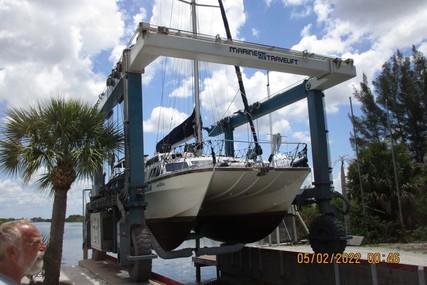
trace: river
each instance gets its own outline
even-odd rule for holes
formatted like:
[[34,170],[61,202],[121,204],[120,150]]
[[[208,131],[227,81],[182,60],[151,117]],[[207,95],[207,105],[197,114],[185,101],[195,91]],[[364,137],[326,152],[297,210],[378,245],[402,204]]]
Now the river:
[[[167,260],[159,258],[153,259],[152,271],[177,281],[186,284],[195,283],[196,278],[195,275],[195,268],[190,257],[188,258],[171,259]],[[65,225],[62,264],[66,266],[72,266],[77,265],[79,260],[82,260],[83,256],[82,245],[83,240],[82,225],[81,223],[65,223]],[[202,267],[201,275],[203,281],[211,280],[216,278],[216,269],[213,267]],[[34,223],[41,233],[43,235],[49,236],[50,227],[50,223],[42,222]],[[187,241],[189,247],[194,247],[194,241]]]

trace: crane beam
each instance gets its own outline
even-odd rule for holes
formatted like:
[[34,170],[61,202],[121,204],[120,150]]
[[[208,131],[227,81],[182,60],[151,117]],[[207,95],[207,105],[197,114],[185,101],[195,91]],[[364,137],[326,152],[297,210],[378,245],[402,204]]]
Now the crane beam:
[[[196,34],[164,27],[151,26],[147,23],[139,23],[136,40],[133,45],[127,48],[129,55],[127,62],[119,62],[118,65],[123,66],[124,71],[135,73],[144,73],[145,68],[156,59],[161,56],[171,57],[230,65],[240,66],[301,75],[307,76],[306,90],[317,90],[322,91],[332,87],[356,76],[356,70],[352,59],[344,59],[316,54],[305,51],[298,51],[270,46],[225,39],[211,36]],[[98,108],[103,109],[109,109],[117,103],[116,85],[122,80],[116,77],[118,70],[113,70],[114,75],[110,75],[111,80],[106,92],[98,102]]]
[[[271,98],[263,102],[256,102],[250,106],[251,115],[254,120],[298,101],[306,98],[307,94],[306,85],[307,81],[304,82],[292,88],[274,96]],[[241,110],[230,116],[226,117],[218,122],[214,125],[206,128],[208,133],[211,137],[220,135],[228,130],[233,130],[242,125],[247,123],[247,117]]]
[[218,36],[214,37],[175,30],[163,27],[152,27],[146,23],[139,23],[139,35],[136,42],[131,48],[129,68],[133,72],[143,72],[144,68],[159,56],[164,56],[188,59],[229,65],[242,66],[273,71],[303,75],[311,78],[310,88],[322,91],[356,76],[356,70],[351,59],[343,59],[314,54],[306,51],[301,52],[292,50],[257,44],[224,39]]

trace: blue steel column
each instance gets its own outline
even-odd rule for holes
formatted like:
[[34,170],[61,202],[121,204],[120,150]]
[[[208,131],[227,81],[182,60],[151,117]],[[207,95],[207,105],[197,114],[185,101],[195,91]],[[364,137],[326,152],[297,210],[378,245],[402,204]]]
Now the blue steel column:
[[234,142],[233,144],[234,137],[233,130],[229,126],[224,130],[225,146],[225,155],[228,156],[234,157]]
[[145,225],[144,212],[146,204],[144,195],[137,195],[137,192],[143,193],[144,187],[144,162],[143,139],[143,124],[142,95],[141,74],[137,73],[127,73],[127,93],[128,115],[127,121],[124,122],[128,131],[125,136],[127,147],[129,161],[128,166],[129,188],[128,187],[129,199],[124,206],[129,209],[124,220],[120,225],[120,248],[122,251],[120,255],[120,263],[123,267],[129,263],[127,257],[130,253],[130,248],[131,226],[137,224]]
[[137,198],[136,191],[138,189],[143,190],[144,180],[144,162],[143,139],[143,122],[142,95],[141,74],[137,73],[127,73],[128,86],[127,93],[128,99],[128,122],[124,122],[128,124],[128,133],[129,159],[129,184],[130,198],[129,202],[131,206],[135,206],[139,209],[139,206],[145,206],[143,196]]
[[332,185],[329,150],[328,145],[328,131],[326,127],[326,120],[324,106],[324,96],[323,92],[316,90],[311,90],[307,92],[307,97],[311,140],[313,164],[315,196],[316,200],[319,205],[320,211],[323,214],[332,214],[335,212],[333,206],[329,203],[332,196]]

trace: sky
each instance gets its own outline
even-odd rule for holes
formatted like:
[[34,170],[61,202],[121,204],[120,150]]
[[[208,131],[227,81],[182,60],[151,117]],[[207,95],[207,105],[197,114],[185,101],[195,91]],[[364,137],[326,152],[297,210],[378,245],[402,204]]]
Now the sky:
[[[21,0],[0,0],[0,101],[0,116],[4,119],[5,113],[12,107],[24,108],[52,97],[77,98],[94,104],[105,87],[106,79],[133,35],[139,22],[147,22],[157,25],[189,30],[190,12],[188,5],[177,0],[82,0],[68,1],[46,0],[31,1]],[[363,72],[371,82],[381,70],[381,66],[399,49],[407,54],[413,44],[420,51],[427,55],[427,0],[395,0],[224,0],[233,39],[345,58],[353,58],[357,71],[357,77],[325,91],[325,102],[329,134],[330,156],[335,188],[340,191],[340,159],[345,159],[346,165],[355,155],[349,144],[349,139],[352,129],[348,115],[350,111],[349,99],[361,81]],[[158,131],[158,117],[161,113],[171,119],[170,125],[175,125],[191,113],[191,106],[183,107],[188,98],[191,77],[183,72],[184,62],[177,63],[161,58],[147,68],[142,78],[144,108],[143,113],[145,140],[144,149],[147,154],[153,154],[156,139],[160,139]],[[40,192],[31,182],[26,186],[19,178],[0,173],[0,217],[26,218],[37,217],[50,218],[53,198],[44,192]],[[205,124],[241,108],[241,103],[233,99],[237,91],[233,68],[209,64],[200,64],[212,71],[204,76],[201,88],[202,111],[208,111],[211,93],[215,95],[215,109],[203,118]],[[279,132],[290,142],[310,142],[306,99],[275,112],[272,116],[274,132]],[[249,102],[261,101],[267,97],[267,71],[243,68],[243,76]],[[198,7],[198,29],[200,33],[226,37],[218,8]],[[67,215],[82,213],[82,190],[91,187],[91,181],[76,181],[69,193]],[[271,95],[303,79],[300,75],[273,73],[269,74]],[[267,139],[268,121],[264,118],[255,123],[262,139]],[[169,74],[175,74],[165,87],[162,83],[166,65]],[[353,98],[353,107],[356,115],[360,113],[358,103]],[[216,0],[203,0],[198,3],[218,5]],[[174,107],[166,106],[166,101],[177,103]],[[178,81],[178,85],[171,85],[171,81]],[[241,127],[239,134],[247,130]]]

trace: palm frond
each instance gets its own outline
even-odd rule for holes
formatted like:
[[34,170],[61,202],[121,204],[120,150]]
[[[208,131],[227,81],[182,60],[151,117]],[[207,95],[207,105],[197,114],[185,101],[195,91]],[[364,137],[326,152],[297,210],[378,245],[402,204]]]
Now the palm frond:
[[12,109],[7,115],[6,123],[0,129],[3,135],[0,140],[0,167],[6,173],[21,176],[24,182],[29,182],[40,169],[45,169],[45,172],[36,183],[43,188],[51,188],[53,176],[49,175],[62,162],[71,160],[71,166],[78,178],[89,178],[98,170],[110,153],[123,147],[123,135],[117,128],[112,125],[105,124],[105,116],[94,107],[77,100],[65,100],[61,98],[53,98],[49,101],[23,109]]

